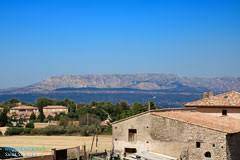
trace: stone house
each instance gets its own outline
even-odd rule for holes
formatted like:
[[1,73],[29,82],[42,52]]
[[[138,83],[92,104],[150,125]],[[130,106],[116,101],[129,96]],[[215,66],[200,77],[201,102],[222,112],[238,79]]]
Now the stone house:
[[239,160],[240,154],[239,145],[240,147],[240,120],[227,116],[210,116],[203,113],[191,110],[160,110],[158,111],[152,111],[144,113],[128,118],[113,123],[113,145],[115,153],[119,153],[120,157],[127,157],[136,154],[146,158],[144,159],[151,159],[148,154],[154,153],[155,158],[151,158],[155,160],[157,155],[161,157],[156,159],[172,160],[176,159],[181,160]]
[[220,115],[225,116],[227,115],[236,118],[240,119],[240,93],[235,91],[231,91],[222,94],[216,95],[214,97],[213,93],[205,93],[202,99],[195,101],[187,103],[185,105],[186,108],[190,108],[195,107],[198,112],[206,113],[206,114],[219,116]]
[[37,117],[39,113],[39,111],[37,107],[30,106],[19,104],[17,106],[10,109],[10,111],[9,115],[12,116],[16,116],[17,119],[21,118],[25,120],[29,120],[30,117],[33,112]]
[[64,106],[45,106],[47,107],[43,107],[43,112],[46,117],[50,116],[54,116],[53,117],[61,113],[63,113],[67,114],[68,112],[68,108]]

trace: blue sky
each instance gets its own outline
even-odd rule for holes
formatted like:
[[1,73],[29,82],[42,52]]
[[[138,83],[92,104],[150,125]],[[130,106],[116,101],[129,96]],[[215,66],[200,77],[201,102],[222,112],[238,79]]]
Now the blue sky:
[[142,0],[0,0],[0,72],[1,76],[0,83],[0,88],[4,88],[16,86],[22,86],[37,82],[53,75],[75,74],[146,73],[172,73],[187,76],[240,76],[240,1],[235,0]]

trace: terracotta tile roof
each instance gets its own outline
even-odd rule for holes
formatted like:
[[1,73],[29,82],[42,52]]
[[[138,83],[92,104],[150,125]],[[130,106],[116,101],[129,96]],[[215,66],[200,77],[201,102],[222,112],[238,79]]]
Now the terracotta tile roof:
[[21,106],[17,106],[10,109],[12,110],[38,110],[38,108],[36,107],[23,105],[19,105]]
[[69,109],[67,107],[63,106],[47,106],[42,109]]
[[214,116],[206,115],[206,114],[194,111],[162,111],[160,112],[151,112],[151,115],[159,116],[167,118],[172,119],[186,123],[187,123],[203,127],[214,130],[227,133],[236,133],[240,132],[240,120],[227,116]]
[[203,99],[191,102],[185,104],[185,107],[239,107],[240,109],[240,93],[235,91],[232,91],[228,92],[214,96],[210,96],[209,98],[203,98]]

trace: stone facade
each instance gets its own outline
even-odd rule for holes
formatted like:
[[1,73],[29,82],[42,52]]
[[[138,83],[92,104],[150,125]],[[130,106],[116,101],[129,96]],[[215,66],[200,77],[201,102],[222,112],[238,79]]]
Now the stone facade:
[[68,108],[64,106],[47,106],[43,108],[43,112],[46,117],[50,116],[54,117],[59,114],[62,113],[63,113],[67,114],[68,112]]
[[[240,144],[240,134],[230,134],[212,129],[184,122],[174,119],[158,116],[153,115],[150,113],[146,113],[113,124],[113,142],[115,151],[123,156],[127,148],[133,149],[135,148],[138,153],[145,152],[152,152],[161,154],[183,160],[239,160],[240,155],[240,151],[238,151],[238,147]],[[129,129],[136,129],[137,132],[134,138],[134,141],[129,142]]]
[[17,119],[21,118],[25,120],[28,120],[33,112],[37,117],[39,115],[39,111],[37,107],[30,106],[20,105],[21,106],[14,107],[10,109],[9,116],[16,116]]

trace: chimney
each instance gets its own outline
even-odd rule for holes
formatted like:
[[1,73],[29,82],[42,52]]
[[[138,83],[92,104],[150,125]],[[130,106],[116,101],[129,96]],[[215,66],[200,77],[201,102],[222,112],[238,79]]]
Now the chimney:
[[204,92],[202,96],[203,99],[212,97],[213,95],[214,97],[214,93],[210,91],[211,92]]

